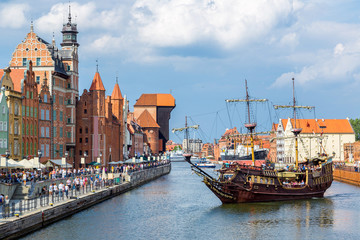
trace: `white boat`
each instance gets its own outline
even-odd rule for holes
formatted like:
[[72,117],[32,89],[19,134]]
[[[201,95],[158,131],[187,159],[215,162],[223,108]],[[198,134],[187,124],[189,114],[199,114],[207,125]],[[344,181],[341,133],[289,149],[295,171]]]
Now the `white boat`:
[[182,150],[177,150],[179,151],[174,151],[170,152],[168,156],[169,156],[169,160],[172,162],[180,162],[185,161],[185,159],[183,155],[184,154]]
[[214,163],[206,161],[207,160],[200,160],[199,163],[195,163],[195,164],[197,167],[208,168],[215,168],[216,166]]

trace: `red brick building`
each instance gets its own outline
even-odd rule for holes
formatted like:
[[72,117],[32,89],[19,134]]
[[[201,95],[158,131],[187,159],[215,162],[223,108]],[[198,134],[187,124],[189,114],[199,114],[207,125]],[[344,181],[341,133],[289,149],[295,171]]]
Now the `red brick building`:
[[82,157],[85,157],[86,164],[87,163],[93,162],[100,158],[103,165],[107,165],[110,161],[118,161],[122,155],[123,148],[120,145],[120,121],[113,113],[113,109],[111,97],[109,96],[105,99],[105,89],[101,78],[99,72],[96,72],[89,91],[85,89],[83,93],[80,97],[76,105],[76,127],[77,131],[75,163],[75,167],[79,167]]
[[42,152],[42,156],[40,159],[41,162],[46,162],[52,157],[51,150],[51,144],[52,142],[51,137],[52,113],[52,106],[51,102],[52,102],[50,91],[48,86],[46,74],[41,85],[41,88],[39,96],[39,128],[38,126],[39,134],[39,148]]
[[[134,106],[134,116],[137,120],[141,116],[144,111],[147,110],[149,114],[145,114],[148,116],[151,116],[154,121],[158,124],[159,128],[158,136],[155,142],[154,138],[156,134],[154,130],[154,132],[147,131],[153,136],[147,135],[149,139],[150,136],[152,144],[153,142],[151,149],[156,150],[153,154],[166,151],[166,143],[169,139],[169,123],[171,111],[175,108],[175,101],[174,97],[170,94],[142,94]],[[153,121],[151,120],[145,120],[148,121]]]
[[37,156],[38,138],[38,114],[39,104],[38,93],[37,89],[38,85],[35,80],[35,74],[32,67],[32,61],[30,61],[28,65],[28,69],[25,73],[24,78],[21,83],[22,97],[22,125],[23,139],[22,143],[23,151],[23,156],[27,157]]
[[159,143],[158,145],[159,137],[159,131],[160,127],[153,118],[147,110],[145,109],[142,113],[138,118],[137,121],[141,127],[143,131],[146,136],[146,143],[147,141],[151,150],[152,154],[158,154],[159,152]]
[[[118,121],[120,125],[119,145],[121,149],[124,149],[124,141],[125,129],[126,123],[125,123],[123,118],[124,114],[123,115],[124,107],[124,99],[122,96],[119,85],[117,80],[111,96],[111,98],[112,112]],[[123,152],[124,151],[120,151],[120,159],[122,160],[124,159]]]
[[214,149],[213,144],[209,143],[205,143],[202,148],[201,157],[205,158],[214,159],[215,159],[214,154]]

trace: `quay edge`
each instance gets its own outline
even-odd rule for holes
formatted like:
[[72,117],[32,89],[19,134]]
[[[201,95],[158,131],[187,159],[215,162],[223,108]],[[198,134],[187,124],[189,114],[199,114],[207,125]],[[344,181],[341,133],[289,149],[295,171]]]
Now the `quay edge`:
[[58,221],[106,200],[114,197],[138,187],[146,183],[156,179],[171,172],[171,163],[161,166],[132,173],[130,181],[116,186],[80,197],[77,199],[71,200],[58,204],[54,204],[54,206],[49,206],[23,215],[17,218],[13,217],[6,222],[0,223],[0,230],[1,234],[0,239],[16,239]]
[[357,186],[360,187],[360,172],[353,172],[345,170],[335,169],[333,174],[334,178],[334,180]]

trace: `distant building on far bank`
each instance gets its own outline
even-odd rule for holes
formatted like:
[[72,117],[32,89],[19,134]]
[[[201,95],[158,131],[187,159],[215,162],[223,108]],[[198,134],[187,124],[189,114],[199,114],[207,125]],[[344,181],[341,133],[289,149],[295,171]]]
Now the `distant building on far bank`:
[[214,159],[214,148],[213,144],[209,143],[205,143],[204,145],[203,143],[201,154],[202,152],[202,156],[201,157],[205,158]]
[[187,142],[185,138],[183,141],[183,148],[184,152],[198,153],[201,154],[203,145],[203,143],[201,139],[188,139],[188,141]]
[[[345,161],[344,154],[344,144],[355,143],[355,133],[348,119],[297,119],[296,126],[298,128],[302,128],[302,131],[300,135],[299,146],[299,158],[304,159],[307,157],[315,157],[320,153],[335,154],[333,161]],[[271,145],[272,148],[276,147],[276,151],[273,149],[270,151],[274,154],[276,153],[276,157],[272,156],[278,161],[281,161],[285,163],[295,163],[295,148],[292,130],[294,125],[294,119],[288,119],[280,119],[278,124],[274,124],[273,127],[276,137],[282,137],[278,140],[275,140],[276,144]]]
[[134,117],[141,122],[139,122],[140,126],[144,128],[146,134],[153,154],[157,154],[166,150],[166,143],[169,139],[169,123],[171,111],[175,108],[175,101],[174,97],[170,94],[142,94],[134,106]]
[[344,146],[344,161],[349,162],[351,162],[360,161],[360,141],[357,141],[353,143],[345,143]]
[[166,144],[166,150],[167,152],[172,151],[182,150],[182,145],[180,144],[178,144],[174,142],[171,140],[169,140]]

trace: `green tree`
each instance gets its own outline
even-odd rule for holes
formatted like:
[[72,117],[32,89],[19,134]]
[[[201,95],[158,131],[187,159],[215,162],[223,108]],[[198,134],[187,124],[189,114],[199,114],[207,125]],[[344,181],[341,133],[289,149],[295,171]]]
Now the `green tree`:
[[356,141],[360,140],[360,119],[356,118],[358,119],[350,119],[350,122],[352,126],[355,133],[356,139]]

